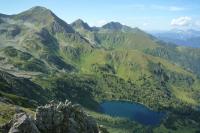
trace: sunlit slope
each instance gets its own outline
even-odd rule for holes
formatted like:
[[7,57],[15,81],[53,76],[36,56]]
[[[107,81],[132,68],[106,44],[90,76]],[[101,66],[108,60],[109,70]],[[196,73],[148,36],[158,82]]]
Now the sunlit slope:
[[[196,76],[194,71],[190,72],[188,68],[192,70],[196,70],[198,64],[191,65],[192,61],[188,61],[189,57],[195,58],[198,63],[199,56],[196,50],[169,46],[162,43],[152,36],[137,28],[132,28],[121,24],[117,22],[112,22],[100,27],[91,27],[80,19],[70,25],[59,18],[48,9],[41,7],[35,7],[26,11],[16,15],[6,16],[1,16],[0,31],[1,31],[0,38],[0,57],[1,69],[14,72],[21,76],[24,72],[31,73],[37,76],[32,76],[33,80],[35,77],[39,82],[41,77],[45,79],[55,75],[52,80],[57,81],[57,76],[60,81],[60,75],[65,74],[74,74],[78,83],[79,79],[87,79],[84,75],[89,75],[96,80],[95,92],[93,92],[94,98],[102,100],[104,96],[110,99],[119,99],[137,101],[137,100],[131,97],[138,95],[134,92],[146,94],[141,97],[137,96],[139,102],[143,102],[145,104],[149,104],[147,98],[151,103],[158,101],[162,104],[162,100],[157,97],[166,96],[163,103],[167,102],[166,106],[170,105],[166,98],[171,98],[171,103],[179,99],[184,103],[198,104],[198,90],[199,80]],[[176,92],[177,89],[183,91],[184,98],[181,98]],[[189,62],[187,66],[180,64],[184,62]],[[105,83],[105,86],[98,86],[101,82]],[[187,54],[188,50],[196,54]],[[102,95],[97,96],[99,90]],[[119,95],[123,92],[129,92],[130,94],[126,93]],[[116,91],[117,86],[121,87]]]

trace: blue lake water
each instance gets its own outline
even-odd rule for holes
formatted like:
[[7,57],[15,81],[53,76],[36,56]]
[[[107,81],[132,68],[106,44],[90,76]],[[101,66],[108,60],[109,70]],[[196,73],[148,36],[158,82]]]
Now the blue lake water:
[[159,112],[153,111],[143,105],[136,103],[125,102],[119,101],[106,101],[102,103],[101,102],[100,109],[101,107],[101,112],[112,116],[123,117],[127,118],[134,121],[138,122],[144,125],[158,125],[161,121],[165,115],[165,113],[161,112]]

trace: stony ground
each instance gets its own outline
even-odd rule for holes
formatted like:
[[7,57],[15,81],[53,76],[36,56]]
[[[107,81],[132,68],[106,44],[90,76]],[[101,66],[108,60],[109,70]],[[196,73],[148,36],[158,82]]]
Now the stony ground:
[[0,127],[0,132],[5,133],[58,133],[104,133],[108,132],[101,126],[99,126],[93,118],[86,114],[78,104],[72,104],[70,101],[66,100],[65,103],[59,102],[61,103],[52,102],[44,106],[40,106],[36,109],[36,113],[33,119],[31,116],[19,109],[11,121],[4,125]]

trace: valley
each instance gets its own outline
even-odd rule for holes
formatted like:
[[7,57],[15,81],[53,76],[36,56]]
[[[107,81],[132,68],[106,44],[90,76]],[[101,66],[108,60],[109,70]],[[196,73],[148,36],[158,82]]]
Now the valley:
[[[181,46],[166,43],[147,33],[138,28],[134,28],[115,22],[111,22],[101,27],[91,27],[85,22],[80,19],[70,24],[67,23],[58,17],[50,10],[44,7],[37,6],[16,15],[0,15],[0,109],[1,113],[0,118],[0,125],[9,120],[14,113],[15,108],[18,106],[27,112],[33,113],[37,106],[47,104],[50,100],[63,101],[67,99],[84,107],[87,113],[94,117],[98,123],[104,126],[112,133],[137,132],[153,132],[158,133],[163,132],[180,133],[187,132],[196,133],[200,132],[200,111],[198,110],[200,103],[200,49]],[[152,126],[147,126],[137,122],[128,119],[109,116],[98,111],[99,104],[106,100],[107,101],[117,100],[143,104],[145,107],[157,112],[166,112],[166,116],[158,125]]]

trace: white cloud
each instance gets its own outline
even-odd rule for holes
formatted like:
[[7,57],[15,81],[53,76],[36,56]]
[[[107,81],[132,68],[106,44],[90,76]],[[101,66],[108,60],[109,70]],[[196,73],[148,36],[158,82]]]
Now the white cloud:
[[168,8],[166,6],[158,5],[151,5],[151,7],[149,8],[156,10],[166,10]]
[[200,27],[200,21],[196,21],[195,24],[195,26]]
[[146,5],[142,4],[121,4],[123,5],[117,5],[113,7],[116,9],[125,10],[129,9],[127,10],[131,9],[140,10],[144,10],[148,7]]
[[179,17],[179,18],[172,19],[171,24],[173,26],[188,26],[191,22],[192,19],[190,18],[192,17],[184,16],[183,17]]
[[146,9],[145,5],[140,4],[136,4],[134,5],[130,5],[131,8],[142,10]]
[[170,6],[156,5],[151,5],[150,8],[155,10],[159,10],[170,11],[181,11],[185,10],[185,8],[177,6]]
[[144,21],[143,26],[148,26],[150,24],[146,22],[145,23]]
[[107,23],[109,22],[106,20],[99,20],[95,22],[94,25],[98,27],[102,26]]
[[123,5],[113,6],[117,9],[124,10],[128,9],[141,10],[153,10],[168,11],[175,12],[182,11],[187,9],[189,9],[181,6],[175,5],[167,5],[169,6],[165,5],[153,4],[149,5],[143,4],[127,4]]
[[182,7],[172,6],[168,8],[170,9],[168,10],[173,11],[182,11],[186,9]]

